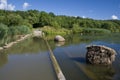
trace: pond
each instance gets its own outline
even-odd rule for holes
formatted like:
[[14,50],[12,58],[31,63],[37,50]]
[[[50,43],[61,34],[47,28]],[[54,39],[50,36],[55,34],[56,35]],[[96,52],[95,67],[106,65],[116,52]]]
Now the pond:
[[[84,35],[76,34],[65,36],[66,42],[56,43],[51,39],[53,39],[51,35],[46,38],[51,40],[48,40],[49,44],[50,45],[59,64],[66,78],[66,80],[120,80],[120,35],[116,33],[112,34],[100,34],[92,35],[94,34]],[[30,38],[23,41],[6,50],[0,52],[0,80],[57,80],[56,77],[53,67],[50,60],[48,52],[49,52],[43,39],[37,38]],[[112,65],[108,66],[103,66],[86,64],[85,58],[86,54],[86,46],[88,45],[104,45],[113,48],[117,53],[116,58]]]
[[30,38],[26,40],[19,43],[8,49],[1,52],[0,55],[0,80],[56,80],[56,76],[50,60],[47,47],[46,47],[44,42],[43,39],[35,38]]
[[[79,35],[81,34],[66,36],[66,40],[67,39],[65,43],[59,43],[61,44],[56,43],[57,46],[54,49],[53,47],[53,51],[57,59],[64,74],[67,80],[120,80],[120,35],[116,33],[112,34],[106,34],[91,35],[93,34],[87,35]],[[89,45],[102,45],[110,47],[114,49],[117,53],[116,58],[112,65],[109,66],[95,65],[86,64],[85,55],[86,57],[86,46],[88,46]],[[60,46],[61,45],[63,46]]]

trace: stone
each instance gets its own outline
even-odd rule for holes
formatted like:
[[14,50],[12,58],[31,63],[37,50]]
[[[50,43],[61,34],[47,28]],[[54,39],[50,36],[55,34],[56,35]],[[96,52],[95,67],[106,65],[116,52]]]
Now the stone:
[[0,47],[0,50],[3,50],[3,47]]
[[36,37],[40,37],[44,35],[44,33],[40,30],[34,30],[33,35]]
[[105,46],[97,45],[93,45],[91,46],[87,46],[86,60],[87,63],[94,64],[100,64],[107,65],[112,64],[112,63],[115,59],[116,51],[113,49]]
[[61,42],[66,40],[62,37],[63,36],[58,35],[56,37],[55,35],[54,41],[56,41]]

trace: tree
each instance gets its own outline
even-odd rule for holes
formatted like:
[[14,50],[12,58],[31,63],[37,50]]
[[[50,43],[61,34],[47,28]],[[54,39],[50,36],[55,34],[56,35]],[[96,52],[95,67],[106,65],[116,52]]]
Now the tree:
[[14,26],[21,25],[22,24],[24,20],[23,19],[20,15],[12,14],[8,14],[10,15],[6,15],[6,17],[5,21],[8,26]]

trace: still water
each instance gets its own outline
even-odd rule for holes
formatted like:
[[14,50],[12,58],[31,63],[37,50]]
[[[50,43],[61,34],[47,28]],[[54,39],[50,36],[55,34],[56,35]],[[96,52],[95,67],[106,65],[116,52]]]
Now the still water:
[[[59,43],[55,43],[52,36],[48,36],[47,39],[49,39],[49,43],[60,66],[66,78],[66,80],[120,80],[120,35],[118,34],[111,34],[101,35],[103,34],[95,35],[90,34],[88,35],[83,35],[78,34],[74,35],[71,35],[65,36],[66,42]],[[0,53],[0,80],[56,80],[56,76],[53,68],[48,54],[48,50],[43,40],[38,38],[30,38],[18,44],[17,44],[10,48]],[[116,59],[111,66],[103,66],[86,64],[85,58],[86,52],[86,46],[89,45],[104,45],[113,48],[117,52]]]
[[[99,35],[82,35],[82,36],[78,34],[79,35],[73,35],[67,36],[67,39],[65,43],[61,43],[62,46],[58,45],[58,43],[55,44],[59,46],[53,49],[53,51],[57,59],[64,74],[67,80],[120,80],[120,36],[119,34],[115,34]],[[85,58],[86,54],[86,46],[89,45],[104,45],[113,48],[117,53],[115,62],[111,65],[110,66],[106,66],[94,65],[86,64]]]
[[0,53],[0,80],[56,80],[56,76],[55,74],[52,66],[51,63],[48,53],[48,50],[44,44],[44,41],[41,39],[35,38],[31,38],[29,39],[28,39],[15,45],[12,47]]

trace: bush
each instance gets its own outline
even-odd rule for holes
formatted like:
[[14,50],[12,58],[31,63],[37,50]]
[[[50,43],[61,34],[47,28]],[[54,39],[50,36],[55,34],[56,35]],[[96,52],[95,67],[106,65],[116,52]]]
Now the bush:
[[80,33],[84,30],[82,28],[76,25],[74,25],[72,29],[73,33]]
[[29,27],[22,25],[24,26],[11,26],[9,29],[9,35],[13,36],[16,35],[22,35],[30,33],[31,31]]
[[1,23],[0,24],[0,39],[1,39],[7,36],[8,32],[8,27],[5,25]]
[[29,34],[31,31],[29,27],[22,25],[24,26],[18,26],[17,28],[19,32],[19,34]]
[[19,32],[19,31],[15,26],[11,26],[10,28],[9,26],[9,32],[8,30],[9,36],[13,36],[18,34]]
[[70,34],[71,31],[64,28],[57,29],[53,27],[50,27],[46,26],[40,29],[47,34],[53,34],[58,35],[56,34],[63,35]]

